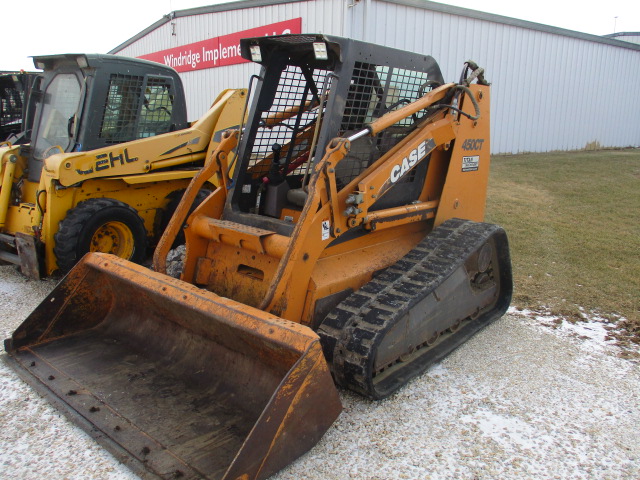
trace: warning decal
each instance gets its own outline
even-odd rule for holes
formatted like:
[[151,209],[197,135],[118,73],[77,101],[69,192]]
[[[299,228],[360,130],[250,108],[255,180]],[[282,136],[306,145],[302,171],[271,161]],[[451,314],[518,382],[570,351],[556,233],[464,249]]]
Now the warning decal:
[[326,220],[322,222],[322,231],[321,235],[322,241],[328,240],[330,237],[330,221]]
[[479,156],[464,156],[462,159],[462,172],[464,172],[477,171],[479,166]]

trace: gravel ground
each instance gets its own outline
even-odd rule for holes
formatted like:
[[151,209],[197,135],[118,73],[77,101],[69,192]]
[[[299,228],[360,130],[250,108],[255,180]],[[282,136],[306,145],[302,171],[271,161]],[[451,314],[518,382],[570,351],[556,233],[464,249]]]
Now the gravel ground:
[[[616,347],[608,344],[596,323],[555,329],[543,326],[542,320],[514,312],[497,321],[419,378],[385,401],[371,402],[346,392],[340,392],[345,410],[317,447],[275,476],[273,480],[307,479],[312,480],[354,479],[371,480],[420,479],[482,480],[487,479],[640,479],[640,445],[638,433],[640,422],[640,368],[636,362],[618,358]],[[0,362],[0,478],[93,479],[137,479],[134,475],[26,386],[4,362]],[[55,284],[51,281],[38,282],[25,280],[11,266],[0,267],[0,331],[6,339]]]

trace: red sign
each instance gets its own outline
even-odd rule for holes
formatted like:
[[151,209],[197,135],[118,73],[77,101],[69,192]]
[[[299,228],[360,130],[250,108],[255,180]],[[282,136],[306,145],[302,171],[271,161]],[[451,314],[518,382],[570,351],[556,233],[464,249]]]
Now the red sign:
[[245,38],[286,34],[296,34],[301,33],[302,18],[297,18],[209,39],[187,45],[140,56],[140,58],[165,64],[180,72],[185,72],[249,62],[242,58],[240,52],[240,39]]

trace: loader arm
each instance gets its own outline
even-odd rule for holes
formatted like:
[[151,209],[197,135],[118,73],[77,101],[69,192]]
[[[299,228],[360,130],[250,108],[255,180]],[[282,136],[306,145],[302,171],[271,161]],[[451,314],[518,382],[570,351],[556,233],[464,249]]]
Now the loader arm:
[[237,144],[239,131],[235,131],[228,131],[223,134],[221,141],[209,155],[209,159],[203,168],[193,178],[186,190],[176,210],[162,236],[154,252],[153,261],[153,270],[162,273],[166,273],[166,258],[177,236],[180,229],[187,218],[189,208],[193,203],[198,193],[205,183],[215,176],[218,188],[214,193],[219,202],[224,202],[226,198],[226,192],[229,185],[228,168],[228,158]]
[[[461,127],[459,115],[437,113],[423,120],[423,125],[342,189],[337,188],[335,174],[336,168],[349,152],[350,139],[335,139],[327,149],[325,156],[316,166],[316,175],[308,186],[309,198],[298,220],[287,249],[282,258],[267,294],[260,304],[260,308],[285,318],[300,318],[305,304],[294,293],[293,285],[308,284],[314,267],[324,251],[338,238],[353,229],[362,226],[368,230],[399,227],[415,222],[424,222],[435,217],[439,207],[439,198],[433,198],[434,185],[425,184],[423,200],[410,205],[380,210],[370,214],[369,209],[403,176],[408,174],[433,152],[437,149],[443,150],[458,138],[462,144],[466,137],[459,138]],[[435,104],[457,88],[455,84],[448,84],[433,91],[421,99],[381,118],[362,131],[374,136],[399,121]],[[481,118],[484,112],[488,118],[488,93],[483,91],[482,110],[475,105],[466,108],[476,117]],[[321,242],[323,224],[327,218],[331,218],[330,235]],[[471,94],[476,95],[489,87],[474,86]],[[468,128],[461,128],[464,135],[468,134]],[[488,176],[488,168],[481,173]]]
[[219,142],[224,131],[230,128],[238,127],[236,112],[242,111],[246,98],[246,91],[239,89],[229,89],[222,92],[204,116],[187,129],[133,141],[82,153],[67,153],[52,155],[46,159],[44,169],[50,178],[57,180],[61,186],[70,186],[86,180],[91,179],[144,174],[204,160],[207,149],[211,142]]

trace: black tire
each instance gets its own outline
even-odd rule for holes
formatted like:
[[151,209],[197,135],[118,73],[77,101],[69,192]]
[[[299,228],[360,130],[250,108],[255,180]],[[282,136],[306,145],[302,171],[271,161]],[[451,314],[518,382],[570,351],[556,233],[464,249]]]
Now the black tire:
[[132,207],[120,201],[108,198],[98,198],[83,201],[68,212],[66,217],[60,222],[58,231],[54,236],[55,243],[54,250],[60,272],[68,272],[88,251],[95,251],[111,253],[136,263],[140,263],[145,260],[147,243],[147,233],[142,219]]
[[[163,212],[160,224],[160,230],[158,235],[158,239],[161,237],[178,206],[185,192],[184,190],[180,190],[171,193],[168,197],[170,200]],[[193,203],[189,210],[187,217],[210,195],[211,191],[206,189],[201,189],[197,193]],[[184,232],[181,228],[172,246],[172,250],[185,243],[185,237]]]

